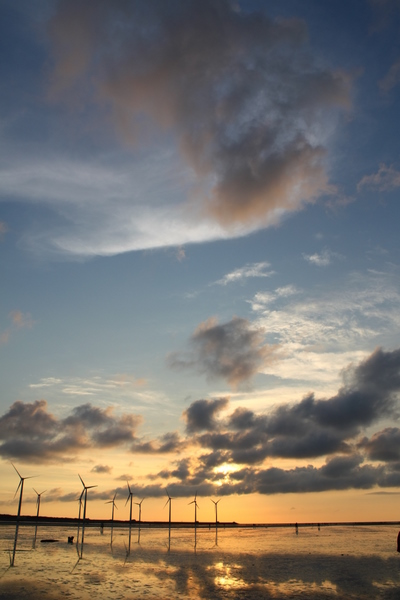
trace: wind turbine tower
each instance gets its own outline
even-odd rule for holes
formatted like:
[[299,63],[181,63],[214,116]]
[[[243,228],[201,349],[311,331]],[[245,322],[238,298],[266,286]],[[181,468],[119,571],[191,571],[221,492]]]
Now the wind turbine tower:
[[11,463],[13,467],[17,473],[20,478],[20,481],[15,492],[14,497],[14,499],[16,495],[19,489],[20,489],[20,493],[19,500],[17,518],[18,519],[20,518],[22,502],[23,491],[24,483],[25,480],[36,476],[24,477],[23,478],[13,463]]
[[37,511],[36,518],[40,517],[39,516],[40,505],[41,499],[41,495],[45,493],[46,490],[40,493],[37,492],[35,488],[33,488],[35,492],[37,495]]
[[196,527],[197,521],[197,508],[199,508],[197,502],[197,490],[193,501],[192,501],[187,505],[194,504],[195,512],[195,517],[194,522]]
[[112,500],[106,502],[106,504],[108,503],[112,503],[112,515],[111,520],[114,521],[114,509],[117,508],[116,503],[115,505],[115,500],[117,493],[116,491]]
[[130,515],[129,520],[131,524],[132,521],[132,508],[133,492],[132,492],[130,487],[129,482],[127,482],[128,490],[128,496],[125,505],[125,507],[128,502],[130,499]]
[[145,498],[144,498],[139,502],[135,502],[136,506],[137,504],[139,508],[139,525],[141,522],[141,508],[142,502],[143,502]]
[[169,494],[168,490],[166,490],[168,498],[164,506],[164,509],[166,505],[169,504],[169,528],[171,525],[171,507],[172,499],[173,499]]
[[215,520],[216,526],[217,528],[218,520],[218,516],[217,512],[218,504],[219,503],[221,499],[220,499],[216,501],[215,502],[212,498],[211,500],[215,506]]
[[97,485],[87,486],[85,484],[80,475],[78,474],[79,477],[83,486],[83,491],[80,498],[81,501],[82,495],[84,496],[83,515],[83,521],[85,521],[86,515],[87,497],[87,493],[88,489],[91,489],[97,487]]

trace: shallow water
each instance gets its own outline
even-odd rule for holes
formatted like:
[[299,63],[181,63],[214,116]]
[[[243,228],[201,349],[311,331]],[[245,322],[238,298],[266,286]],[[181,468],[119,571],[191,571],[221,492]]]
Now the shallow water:
[[[67,544],[67,537],[73,535],[76,543],[77,529],[65,527],[38,527],[35,540],[35,527],[24,525],[19,528],[17,544],[12,567],[15,527],[0,526],[0,599],[97,599],[168,599],[179,598],[202,599],[265,599],[294,598],[319,600],[344,598],[397,600],[400,596],[400,554],[396,553],[397,526],[370,526],[299,528],[298,535],[293,528],[243,528],[211,530],[201,529],[142,529],[114,528],[112,540],[110,529],[105,529],[103,534],[96,528],[85,528],[84,543],[72,544]],[[59,539],[54,544],[40,543],[40,539]]]

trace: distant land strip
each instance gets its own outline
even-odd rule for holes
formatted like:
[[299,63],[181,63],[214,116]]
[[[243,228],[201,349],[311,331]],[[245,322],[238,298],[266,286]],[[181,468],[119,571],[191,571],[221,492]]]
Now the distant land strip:
[[[244,523],[215,521],[197,522],[190,521],[186,522],[180,521],[146,521],[128,520],[92,519],[86,518],[84,522],[85,527],[94,527],[115,528],[119,527],[150,528],[188,528],[211,529],[217,527],[221,529],[228,528],[296,528],[312,527],[363,526],[400,526],[400,521],[354,521],[332,522],[305,522],[265,523]],[[18,520],[20,525],[63,526],[74,526],[83,525],[83,520],[79,518],[35,516],[22,516],[18,519],[16,515],[0,514],[0,525],[9,525],[16,524]]]

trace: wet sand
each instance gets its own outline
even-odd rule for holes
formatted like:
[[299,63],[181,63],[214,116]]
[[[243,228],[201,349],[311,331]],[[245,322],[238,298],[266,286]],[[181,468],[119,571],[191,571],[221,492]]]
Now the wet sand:
[[[113,531],[112,544],[110,530],[85,529],[84,544],[67,544],[67,534],[76,537],[77,531],[64,528],[44,528],[39,531],[33,548],[33,527],[23,527],[19,535],[14,567],[9,567],[9,552],[13,531],[10,527],[1,541],[0,599],[99,599],[162,599],[185,598],[205,600],[295,598],[315,600],[337,599],[392,600],[400,598],[400,556],[396,551],[397,527],[359,527],[315,528],[301,529],[297,535],[294,529],[248,529],[242,528],[216,531],[203,529],[155,530],[118,529]],[[49,544],[41,543],[40,538],[61,539],[58,543]],[[6,533],[1,527],[0,534]]]

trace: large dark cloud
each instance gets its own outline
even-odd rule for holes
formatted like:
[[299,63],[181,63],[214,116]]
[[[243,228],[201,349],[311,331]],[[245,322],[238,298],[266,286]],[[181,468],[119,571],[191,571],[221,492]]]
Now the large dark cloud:
[[63,459],[70,459],[78,452],[92,448],[107,448],[125,445],[132,442],[136,439],[135,432],[142,420],[140,416],[131,414],[115,416],[110,408],[103,409],[87,404],[74,408],[71,415],[63,419],[58,419],[48,411],[46,401],[40,400],[32,403],[15,402],[6,414],[0,417],[0,455],[9,458],[22,458],[26,461],[51,461]]
[[[114,416],[110,409],[100,409],[87,404],[76,408],[64,419],[57,419],[49,413],[45,401],[26,404],[17,401],[0,420],[0,454],[5,457],[37,461],[72,457],[78,451],[122,444],[129,452],[170,454],[170,462],[162,470],[147,476],[148,484],[131,483],[136,496],[164,496],[166,485],[172,496],[213,495],[260,493],[264,494],[310,492],[351,489],[370,489],[400,486],[400,429],[394,426],[387,426],[387,420],[397,418],[400,387],[400,350],[388,351],[378,349],[358,365],[350,365],[343,373],[343,384],[336,395],[318,400],[312,393],[296,403],[274,407],[267,413],[257,413],[245,407],[239,407],[230,413],[227,397],[195,400],[182,414],[186,422],[186,438],[177,432],[168,432],[151,441],[136,437],[136,428],[140,421],[137,415]],[[274,466],[274,459],[302,460],[300,467],[286,469]],[[113,494],[96,489],[91,497],[109,499]]]
[[[226,227],[243,223],[258,227],[278,220],[279,211],[292,211],[330,191],[325,172],[325,139],[332,126],[335,110],[350,105],[350,78],[342,71],[324,66],[309,48],[305,23],[294,19],[271,20],[264,13],[254,14],[242,11],[227,0],[160,0],[127,2],[123,0],[99,0],[95,2],[76,0],[61,0],[48,29],[54,52],[54,69],[52,75],[52,92],[57,98],[73,97],[75,107],[97,104],[111,111],[120,131],[134,141],[143,140],[144,123],[151,124],[167,134],[173,131],[182,156],[204,185],[204,200],[193,203],[194,211],[213,218]],[[317,131],[323,132],[319,140]]]
[[210,400],[203,399],[193,402],[188,409],[184,412],[184,416],[186,419],[186,428],[188,433],[198,432],[203,430],[212,431],[217,427],[215,416],[227,406],[230,401],[226,398],[220,398],[216,399]]
[[366,452],[370,460],[389,462],[400,462],[400,429],[396,427],[389,427],[372,435],[370,439],[364,438],[360,444],[360,448],[363,448]]
[[210,378],[224,378],[231,386],[236,387],[248,383],[255,374],[273,363],[278,359],[277,346],[266,344],[264,338],[264,330],[254,328],[246,319],[235,317],[230,321],[219,325],[216,320],[210,319],[200,324],[191,337],[190,342],[191,348],[186,355],[170,354],[167,359],[169,366],[178,369],[195,368]]

